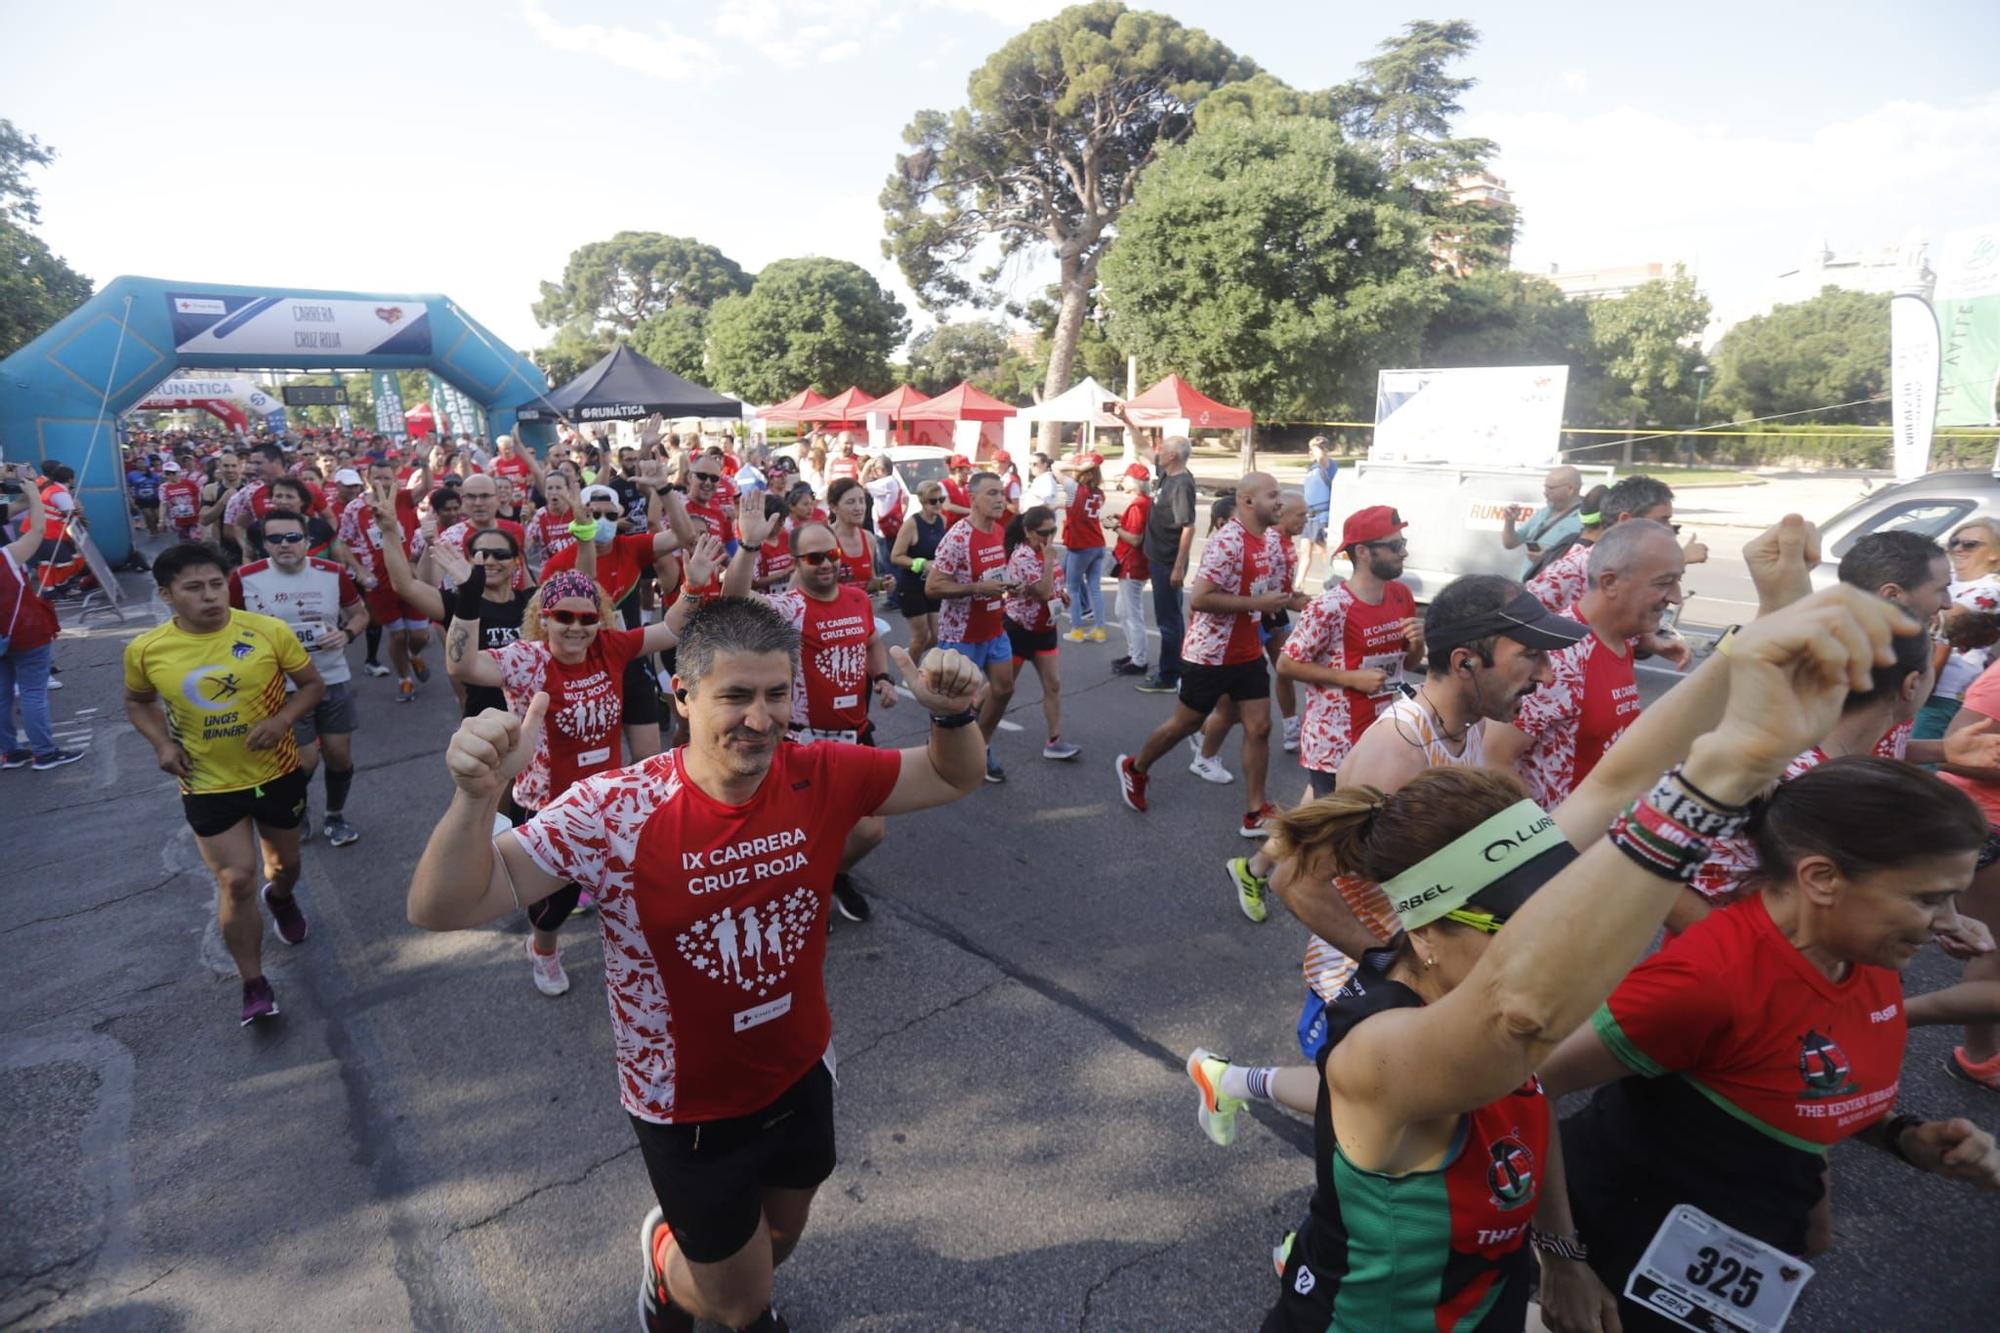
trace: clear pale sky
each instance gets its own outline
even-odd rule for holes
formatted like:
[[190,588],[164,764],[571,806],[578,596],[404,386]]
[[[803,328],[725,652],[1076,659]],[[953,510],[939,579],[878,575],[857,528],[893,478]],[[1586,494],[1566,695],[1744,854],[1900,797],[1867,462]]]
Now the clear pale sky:
[[[416,3],[158,5],[0,0],[7,50],[0,113],[60,151],[55,166],[37,173],[45,240],[98,283],[125,272],[189,280],[446,294],[520,348],[547,340],[529,313],[540,279],[557,279],[572,247],[628,227],[664,231],[712,242],[752,271],[776,258],[815,253],[857,261],[912,300],[880,248],[879,191],[913,112],[961,104],[968,73],[1021,26],[1061,7],[1046,0],[420,0]],[[1463,129],[1494,138],[1524,221],[1515,261],[1528,269],[1684,260],[1722,308],[1756,305],[1768,281],[1823,238],[1837,250],[1929,236],[2000,217],[2000,5],[1984,0],[1900,4],[1470,4],[1426,13],[1403,5],[1183,1],[1162,6],[1300,88],[1334,84],[1410,17],[1470,17],[1483,31]],[[1047,276],[1032,266],[1010,275],[1017,295],[1034,295]]]

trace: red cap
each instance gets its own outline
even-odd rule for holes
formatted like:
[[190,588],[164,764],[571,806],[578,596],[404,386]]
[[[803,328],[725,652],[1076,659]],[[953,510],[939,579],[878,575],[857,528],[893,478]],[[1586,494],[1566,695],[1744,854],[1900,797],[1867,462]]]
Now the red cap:
[[1078,466],[1086,468],[1093,467],[1101,468],[1105,461],[1102,455],[1093,451],[1088,453],[1080,454],[1075,460]]
[[1386,505],[1377,505],[1364,508],[1349,515],[1343,525],[1341,543],[1342,549],[1360,543],[1380,541],[1408,526],[1395,509]]
[[947,460],[947,470],[954,470],[960,468],[970,469],[974,466],[971,461],[963,455],[954,453]]
[[1146,464],[1139,462],[1135,462],[1127,466],[1123,474],[1127,478],[1143,481],[1150,479],[1150,471]]

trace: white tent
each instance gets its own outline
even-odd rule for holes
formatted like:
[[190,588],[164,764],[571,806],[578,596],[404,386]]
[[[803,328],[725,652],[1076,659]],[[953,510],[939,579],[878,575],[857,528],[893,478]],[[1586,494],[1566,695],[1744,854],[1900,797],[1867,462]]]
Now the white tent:
[[1022,410],[1003,424],[1005,446],[1025,472],[1032,445],[1033,423],[1081,424],[1084,428],[1083,437],[1086,445],[1093,444],[1098,427],[1122,427],[1123,423],[1105,411],[1105,404],[1118,402],[1119,398],[1091,377],[1087,376],[1060,395]]

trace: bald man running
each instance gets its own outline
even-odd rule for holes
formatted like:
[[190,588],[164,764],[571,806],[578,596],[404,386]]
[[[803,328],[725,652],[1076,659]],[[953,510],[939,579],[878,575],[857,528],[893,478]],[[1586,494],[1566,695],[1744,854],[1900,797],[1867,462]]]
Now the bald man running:
[[1269,474],[1251,473],[1239,482],[1235,515],[1209,539],[1188,590],[1192,614],[1181,652],[1184,665],[1174,713],[1150,736],[1137,756],[1119,755],[1117,765],[1122,800],[1135,811],[1146,812],[1149,767],[1195,732],[1223,697],[1234,700],[1243,728],[1243,757],[1247,810],[1238,832],[1261,839],[1265,820],[1276,811],[1265,799],[1270,729],[1270,680],[1263,653],[1262,619],[1286,610],[1303,610],[1310,599],[1286,590],[1286,563],[1281,545],[1287,539],[1277,526],[1284,498]]
[[1545,478],[1543,486],[1545,505],[1528,517],[1524,525],[1517,529],[1517,518],[1524,507],[1510,507],[1504,518],[1501,539],[1504,548],[1510,550],[1524,547],[1528,560],[1522,578],[1534,573],[1546,553],[1580,530],[1581,514],[1582,476],[1576,468],[1564,465],[1551,469]]

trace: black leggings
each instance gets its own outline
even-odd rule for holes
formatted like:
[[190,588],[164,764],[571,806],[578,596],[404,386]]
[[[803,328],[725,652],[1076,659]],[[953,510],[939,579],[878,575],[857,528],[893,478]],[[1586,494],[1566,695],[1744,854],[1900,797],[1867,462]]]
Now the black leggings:
[[[524,909],[531,924],[537,930],[550,933],[556,932],[578,906],[582,890],[576,882],[568,882],[551,894]],[[539,812],[519,807],[510,794],[503,800],[503,809],[515,827],[521,826]]]

